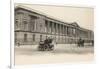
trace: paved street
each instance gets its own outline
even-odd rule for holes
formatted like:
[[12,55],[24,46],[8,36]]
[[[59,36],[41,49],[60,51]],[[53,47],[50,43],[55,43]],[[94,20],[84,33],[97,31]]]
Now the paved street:
[[88,62],[92,61],[94,57],[93,52],[94,52],[94,48],[90,46],[81,47],[77,47],[77,45],[73,44],[60,44],[58,45],[59,44],[55,45],[55,49],[52,51],[38,51],[37,48],[38,45],[21,45],[20,47],[16,46],[15,47],[15,64],[38,64],[45,63],[43,64],[48,63],[60,63],[69,62],[67,63],[72,62]]

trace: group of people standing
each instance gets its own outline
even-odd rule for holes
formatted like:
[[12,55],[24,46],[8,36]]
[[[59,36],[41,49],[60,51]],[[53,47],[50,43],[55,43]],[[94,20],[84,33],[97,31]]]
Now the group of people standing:
[[78,43],[78,47],[84,47],[84,40],[80,38],[79,39],[77,45]]

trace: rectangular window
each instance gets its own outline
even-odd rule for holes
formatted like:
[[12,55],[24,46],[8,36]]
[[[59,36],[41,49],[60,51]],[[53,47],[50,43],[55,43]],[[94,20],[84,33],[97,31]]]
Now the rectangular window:
[[34,31],[35,27],[35,20],[33,18],[31,21],[32,30]]
[[33,41],[35,41],[35,34],[33,34]]
[[23,21],[24,25],[24,30],[28,29],[27,28],[27,21]]
[[46,38],[47,40],[47,35]]
[[18,20],[15,20],[15,26],[17,29],[19,25],[18,24]]
[[40,41],[42,41],[42,35],[40,35]]
[[17,33],[15,31],[15,45],[17,42]]
[[26,43],[27,39],[27,34],[24,34],[24,40]]

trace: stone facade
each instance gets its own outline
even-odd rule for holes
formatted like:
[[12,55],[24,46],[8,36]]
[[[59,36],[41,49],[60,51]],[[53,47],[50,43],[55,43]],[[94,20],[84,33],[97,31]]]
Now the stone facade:
[[44,40],[48,37],[52,37],[56,43],[76,43],[77,41],[80,37],[85,40],[93,40],[93,32],[90,30],[89,30],[82,28],[79,27],[76,22],[74,22],[71,24],[57,20],[42,14],[36,12],[32,10],[29,10],[23,7],[16,7],[15,10],[15,25],[14,23],[15,27],[15,45],[16,43],[25,44],[37,44],[40,40]]

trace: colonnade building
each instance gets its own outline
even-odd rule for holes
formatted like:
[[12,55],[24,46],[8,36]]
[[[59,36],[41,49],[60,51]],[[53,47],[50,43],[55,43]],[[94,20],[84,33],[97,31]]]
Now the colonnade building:
[[92,31],[87,29],[82,28],[76,23],[78,22],[69,23],[58,20],[52,17],[50,17],[46,15],[35,10],[20,6],[16,6],[18,7],[15,7],[15,14],[14,12],[15,18],[14,17],[15,21],[14,19],[15,23],[14,24],[15,28],[14,26],[15,30],[14,28],[15,36],[15,44],[18,43],[27,45],[25,44],[37,44],[39,41],[44,40],[48,37],[54,38],[53,39],[54,41],[59,44],[72,43],[76,43],[77,41],[80,37],[86,41],[88,42],[89,40],[93,40],[93,36],[94,36]]

